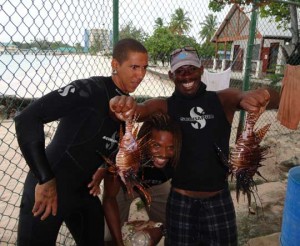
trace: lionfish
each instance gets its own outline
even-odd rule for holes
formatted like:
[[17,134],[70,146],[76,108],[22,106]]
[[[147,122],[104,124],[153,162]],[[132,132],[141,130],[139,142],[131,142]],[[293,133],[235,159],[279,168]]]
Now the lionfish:
[[258,170],[262,165],[261,163],[265,158],[268,152],[269,146],[260,146],[260,144],[270,127],[271,124],[268,124],[258,130],[254,130],[254,127],[257,121],[264,110],[261,110],[258,114],[253,112],[247,113],[244,130],[240,134],[237,139],[234,149],[231,150],[229,156],[229,162],[223,154],[221,150],[216,146],[217,151],[223,162],[229,169],[229,175],[231,175],[231,181],[234,177],[236,180],[236,198],[239,203],[240,192],[241,193],[247,196],[249,211],[251,213],[251,195],[253,194],[255,200],[255,193],[257,189],[256,184],[253,177],[256,174],[266,180],[260,173]]
[[137,175],[138,171],[140,167],[141,159],[141,149],[146,147],[147,143],[141,144],[143,137],[138,140],[136,139],[139,128],[138,126],[135,126],[136,121],[136,117],[132,118],[134,119],[130,119],[125,122],[125,134],[121,125],[120,132],[119,149],[116,155],[116,159],[115,163],[111,160],[103,156],[108,165],[108,171],[114,174],[119,175],[126,188],[129,195],[133,196],[134,187],[136,187],[143,197],[142,197],[148,207],[151,202],[151,197]]

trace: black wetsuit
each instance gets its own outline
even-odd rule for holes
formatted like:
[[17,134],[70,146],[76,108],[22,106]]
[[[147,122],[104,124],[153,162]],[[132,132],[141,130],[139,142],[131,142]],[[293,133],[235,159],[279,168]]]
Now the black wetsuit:
[[[25,159],[31,169],[26,179],[21,204],[18,234],[18,245],[37,245],[41,246],[50,245],[55,245],[57,235],[63,221],[65,222],[78,245],[103,245],[104,219],[100,198],[90,195],[87,186],[96,170],[103,162],[101,155],[107,156],[116,149],[118,140],[120,123],[109,117],[109,99],[115,96],[124,94],[115,85],[110,77],[93,77],[88,79],[74,81],[65,87],[52,92],[36,101],[22,111],[15,119],[18,142]],[[53,178],[57,179],[58,209],[56,217],[51,215],[44,221],[34,217],[31,211],[34,204],[34,190],[37,182],[43,183]],[[52,141],[45,150],[43,124],[58,120],[60,121]]]

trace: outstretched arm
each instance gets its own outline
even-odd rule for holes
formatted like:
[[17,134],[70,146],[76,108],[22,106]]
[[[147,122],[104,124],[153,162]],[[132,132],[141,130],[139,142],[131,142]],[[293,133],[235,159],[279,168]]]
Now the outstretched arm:
[[103,205],[105,217],[112,236],[114,243],[114,245],[119,246],[124,246],[121,231],[121,225],[119,209],[116,197],[120,189],[121,183],[120,185],[120,180],[118,176],[109,173],[105,176],[104,181],[104,186]]
[[279,103],[280,99],[279,93],[269,88],[261,88],[259,89],[253,90],[245,92],[242,93],[241,98],[239,105],[242,109],[243,109],[250,112],[259,112],[262,108],[266,107],[268,109],[274,109],[279,107]]
[[249,112],[259,112],[262,108],[266,107],[269,109],[278,108],[279,102],[280,96],[279,98],[279,93],[273,90],[264,88],[244,92],[240,90],[234,88],[230,88],[218,92],[219,99],[222,105],[228,121],[232,123],[235,111],[239,109],[242,109]]

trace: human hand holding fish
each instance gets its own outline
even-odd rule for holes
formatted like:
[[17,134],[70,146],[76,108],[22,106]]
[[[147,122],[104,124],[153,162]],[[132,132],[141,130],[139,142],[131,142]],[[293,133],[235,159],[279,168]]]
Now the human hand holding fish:
[[125,121],[129,119],[133,118],[134,115],[136,110],[137,104],[133,97],[129,96],[121,95],[123,96],[117,96],[111,99],[110,102],[110,108],[111,112],[115,114],[116,117],[120,120]]
[[257,89],[259,90],[250,91],[243,93],[240,101],[240,105],[244,110],[249,112],[260,113],[264,111],[270,101],[271,97],[269,91],[266,89]]

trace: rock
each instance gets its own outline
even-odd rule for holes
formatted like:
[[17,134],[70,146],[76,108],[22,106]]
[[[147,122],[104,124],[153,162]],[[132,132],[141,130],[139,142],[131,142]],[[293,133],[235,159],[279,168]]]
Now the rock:
[[290,168],[294,167],[300,164],[300,160],[299,160],[298,156],[294,156],[289,159],[284,161],[279,164],[279,168],[284,172],[288,172]]
[[245,245],[246,246],[279,246],[280,244],[280,232],[272,234],[265,236],[259,237],[250,239]]

